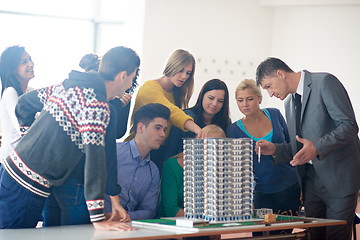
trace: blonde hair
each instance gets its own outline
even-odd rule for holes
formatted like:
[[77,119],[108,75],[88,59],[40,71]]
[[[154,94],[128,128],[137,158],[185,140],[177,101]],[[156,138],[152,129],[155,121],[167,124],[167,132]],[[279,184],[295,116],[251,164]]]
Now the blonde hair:
[[190,75],[183,85],[179,88],[174,88],[173,93],[175,102],[178,107],[182,109],[188,108],[188,104],[191,97],[193,93],[194,83],[194,78],[195,66],[196,64],[193,55],[186,51],[181,49],[179,49],[172,53],[168,60],[164,71],[163,72],[164,76],[169,77],[173,76],[184,68],[190,64],[192,64],[193,69]]
[[214,124],[211,124],[206,126],[202,129],[205,136],[205,137],[209,138],[213,137],[218,138],[225,138],[226,136],[225,131],[224,133],[223,129],[218,126]]
[[242,91],[246,89],[251,89],[257,96],[261,98],[262,96],[261,90],[259,86],[257,86],[255,80],[251,79],[243,79],[237,86],[235,92],[235,98],[237,94],[240,90]]

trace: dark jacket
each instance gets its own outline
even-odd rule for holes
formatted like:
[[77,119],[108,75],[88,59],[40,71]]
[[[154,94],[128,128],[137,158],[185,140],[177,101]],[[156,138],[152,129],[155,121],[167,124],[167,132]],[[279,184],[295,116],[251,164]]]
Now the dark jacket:
[[122,105],[122,103],[119,98],[114,98],[114,99],[109,101],[110,105],[114,106],[116,111],[117,120],[116,127],[116,139],[118,139],[122,138],[125,134],[127,130],[128,120],[130,110],[131,102],[130,102],[125,106]]

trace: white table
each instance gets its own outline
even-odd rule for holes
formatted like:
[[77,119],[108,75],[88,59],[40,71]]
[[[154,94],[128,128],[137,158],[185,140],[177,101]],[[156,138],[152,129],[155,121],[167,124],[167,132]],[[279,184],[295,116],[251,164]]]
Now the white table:
[[26,239],[27,240],[70,240],[75,239],[80,240],[97,239],[95,240],[114,239],[139,239],[143,240],[152,239],[159,239],[174,238],[215,235],[233,233],[237,233],[265,231],[296,228],[303,228],[327,226],[340,225],[347,223],[345,221],[324,219],[317,219],[313,218],[314,221],[310,222],[293,222],[274,224],[270,226],[260,225],[254,225],[230,227],[226,227],[207,229],[202,229],[198,232],[191,231],[190,228],[188,232],[182,228],[178,230],[175,228],[167,229],[156,226],[135,226],[138,230],[121,232],[117,231],[95,231],[91,224],[87,225],[66,226],[41,228],[37,229],[10,229],[0,230],[0,240]]

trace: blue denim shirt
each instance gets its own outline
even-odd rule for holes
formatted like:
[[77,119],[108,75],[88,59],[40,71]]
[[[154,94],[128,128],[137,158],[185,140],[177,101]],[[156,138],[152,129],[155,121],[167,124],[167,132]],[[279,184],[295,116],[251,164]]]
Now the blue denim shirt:
[[[155,217],[158,198],[160,179],[159,171],[157,167],[150,159],[150,153],[143,160],[133,138],[130,142],[117,142],[117,157],[118,179],[118,183],[121,187],[121,192],[119,195],[121,204],[128,213],[132,220],[150,219]],[[111,203],[109,198],[107,196],[105,203],[105,212],[111,212]]]

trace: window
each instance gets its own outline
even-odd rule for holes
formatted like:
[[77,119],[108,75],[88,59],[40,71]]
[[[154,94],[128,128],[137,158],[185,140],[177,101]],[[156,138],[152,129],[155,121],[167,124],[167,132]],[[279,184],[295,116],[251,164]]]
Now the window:
[[59,1],[37,0],[14,0],[10,1],[2,1],[0,8],[0,29],[1,33],[0,48],[1,53],[7,47],[21,44],[32,57],[35,65],[35,78],[30,81],[29,86],[35,88],[46,86],[63,81],[72,69],[79,69],[78,64],[82,56],[89,53],[103,54],[112,47],[123,45],[132,48],[140,55],[141,54],[145,0],[63,0]]

